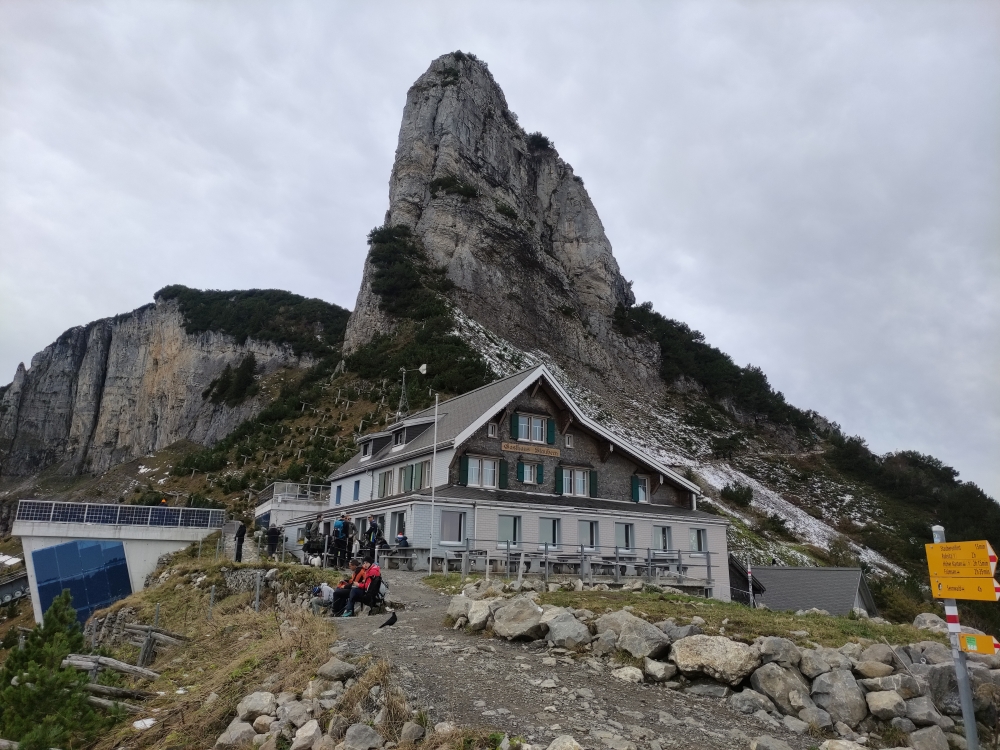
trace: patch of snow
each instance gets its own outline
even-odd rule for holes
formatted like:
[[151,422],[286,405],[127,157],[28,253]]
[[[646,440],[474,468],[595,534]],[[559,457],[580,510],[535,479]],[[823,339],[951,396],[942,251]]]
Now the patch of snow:
[[144,474],[154,470],[152,467],[148,467],[144,465],[140,464],[137,470],[139,474]]

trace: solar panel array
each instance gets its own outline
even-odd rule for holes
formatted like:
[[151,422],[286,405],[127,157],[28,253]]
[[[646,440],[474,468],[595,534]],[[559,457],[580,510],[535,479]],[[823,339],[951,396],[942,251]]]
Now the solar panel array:
[[20,500],[15,520],[30,522],[147,526],[191,528],[221,528],[225,520],[225,511],[194,508],[181,508],[158,506],[137,506],[26,500]]

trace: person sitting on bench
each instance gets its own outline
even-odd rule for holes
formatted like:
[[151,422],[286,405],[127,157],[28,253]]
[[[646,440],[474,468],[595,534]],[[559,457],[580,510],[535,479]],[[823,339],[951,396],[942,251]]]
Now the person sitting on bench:
[[363,577],[363,573],[360,561],[356,559],[351,559],[348,564],[351,574],[340,581],[334,593],[333,604],[331,608],[331,612],[333,616],[337,616],[341,615],[347,606],[352,591],[354,586],[360,583]]
[[[365,601],[370,601],[367,596],[372,585],[378,586],[381,582],[380,569],[371,556],[364,560],[361,569],[361,580],[352,587],[347,607],[341,617],[353,617],[355,603],[359,601],[364,605]],[[377,589],[372,589],[372,593],[376,593]]]

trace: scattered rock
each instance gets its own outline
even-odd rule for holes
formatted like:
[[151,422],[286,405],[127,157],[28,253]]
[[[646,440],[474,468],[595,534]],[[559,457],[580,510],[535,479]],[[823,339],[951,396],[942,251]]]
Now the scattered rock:
[[643,671],[646,678],[653,682],[662,682],[672,679],[677,673],[677,667],[672,664],[647,658],[643,661]]
[[854,671],[864,678],[875,678],[884,677],[892,674],[894,670],[892,666],[876,661],[860,661],[855,664]]
[[220,735],[214,746],[221,749],[236,748],[250,742],[257,734],[252,725],[237,718],[232,721],[222,735]]
[[636,658],[655,658],[666,655],[670,650],[671,639],[653,625],[639,618],[631,615],[621,623],[617,638],[617,647],[628,652]]
[[790,746],[785,742],[779,739],[767,735],[763,735],[757,737],[751,741],[750,750],[792,750]]
[[914,627],[921,630],[929,630],[933,632],[946,633],[948,632],[946,621],[934,613],[923,613],[917,615],[913,622]]
[[643,682],[643,673],[637,667],[627,666],[616,669],[611,672],[611,676],[615,678],[626,682],[639,683]]
[[813,683],[811,696],[815,703],[829,713],[834,721],[841,721],[853,728],[868,714],[868,707],[861,689],[850,672],[843,670],[834,670],[817,677]]
[[923,694],[925,688],[914,678],[908,674],[897,674],[885,677],[859,680],[858,683],[865,689],[869,691],[883,691],[890,690],[895,691],[904,701]]
[[345,681],[355,675],[356,671],[356,667],[352,664],[333,657],[317,670],[317,675],[331,681]]
[[697,680],[684,688],[684,692],[688,694],[717,698],[726,698],[732,695],[732,690],[726,685],[706,679]]
[[357,723],[350,726],[347,730],[343,742],[343,746],[344,750],[376,750],[382,747],[383,741],[380,735],[371,727],[366,724]]
[[312,746],[324,735],[317,720],[311,719],[297,730],[289,750],[311,750]]
[[434,727],[434,732],[438,734],[442,734],[454,731],[456,727],[453,723],[445,721],[443,722],[438,722]]
[[311,718],[310,712],[307,707],[298,701],[293,701],[277,708],[277,718],[282,721],[285,721],[297,728],[301,727],[308,722]]
[[936,726],[930,726],[911,733],[909,737],[910,746],[916,750],[949,750],[949,745],[944,733],[940,727]]
[[828,712],[818,707],[808,707],[799,711],[798,718],[812,727],[819,729],[827,729],[833,727],[833,722],[832,718]]
[[417,723],[408,721],[404,723],[400,732],[400,743],[415,743],[424,737],[425,731],[423,727]]
[[601,656],[613,654],[617,649],[617,636],[614,631],[609,629],[600,634],[598,638],[592,643],[592,653],[596,656]]
[[738,684],[759,666],[761,657],[758,649],[720,636],[697,635],[679,640],[672,645],[670,658],[684,674],[703,674],[734,686]]
[[570,735],[563,735],[555,737],[548,746],[547,750],[583,750],[580,744]]
[[494,632],[499,636],[511,639],[524,639],[531,640],[539,638],[546,633],[547,627],[541,623],[542,608],[526,597],[515,597],[505,606],[496,611],[494,618]]
[[331,719],[327,727],[326,734],[332,738],[338,741],[343,738],[350,724],[346,718],[336,713]]
[[916,726],[910,719],[903,717],[895,718],[890,721],[890,725],[908,734],[916,730]]
[[764,637],[760,644],[762,663],[765,664],[773,662],[784,668],[795,667],[799,665],[802,655],[798,647],[790,640],[778,637]]
[[906,717],[917,726],[928,726],[933,725],[944,728],[950,723],[949,730],[954,723],[938,712],[929,696],[919,696],[906,701]]
[[903,699],[894,691],[876,691],[867,693],[865,697],[869,710],[873,716],[882,721],[889,721],[894,718],[905,716],[907,707]]
[[877,643],[868,647],[861,653],[861,661],[876,661],[891,665],[895,664],[895,658],[892,650],[890,646],[881,643]]
[[276,721],[276,717],[265,715],[260,715],[253,721],[252,725],[255,731],[259,734],[263,734],[267,732],[272,724]]
[[864,750],[864,745],[860,745],[852,741],[845,739],[833,739],[825,741],[819,746],[820,750]]
[[262,715],[274,715],[278,708],[276,699],[273,693],[267,692],[255,692],[242,699],[237,706],[237,715],[240,720],[251,723],[258,717]]
[[783,717],[783,723],[788,730],[800,735],[806,732],[810,729],[810,724],[792,716],[787,715]]
[[752,689],[744,689],[742,692],[731,695],[727,702],[730,708],[741,713],[748,714],[753,714],[757,711],[762,710],[769,713],[775,710],[774,704],[768,697]]
[[590,643],[593,639],[587,626],[571,613],[564,612],[548,621],[548,639],[558,647],[570,649],[575,649],[580,646]]
[[802,674],[809,679],[813,679],[821,674],[831,671],[832,666],[815,651],[810,649],[803,649],[801,652],[801,658],[799,668]]
[[470,630],[476,632],[486,629],[491,613],[491,604],[493,600],[489,599],[481,599],[470,603],[467,614],[467,626]]

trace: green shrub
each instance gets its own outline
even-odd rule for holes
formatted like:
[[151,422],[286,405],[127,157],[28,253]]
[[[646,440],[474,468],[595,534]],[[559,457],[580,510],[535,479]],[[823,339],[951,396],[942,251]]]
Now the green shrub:
[[453,175],[449,175],[444,177],[435,179],[430,182],[430,189],[432,196],[436,198],[442,192],[447,195],[460,195],[466,203],[470,199],[475,198],[479,196],[479,192],[475,187],[461,181]]
[[507,204],[496,200],[495,206],[498,213],[514,221],[518,220],[518,214],[514,209]]
[[449,66],[442,71],[442,85],[449,86],[458,83],[460,76],[459,69]]
[[531,151],[546,151],[554,148],[554,143],[547,137],[540,132],[535,131],[527,136],[527,145]]
[[722,499],[743,507],[750,507],[753,496],[753,490],[749,485],[737,482],[731,483],[726,484],[722,489],[720,493]]
[[213,404],[219,404],[223,403],[231,407],[235,406],[258,392],[259,388],[253,376],[256,370],[256,360],[254,354],[250,352],[240,363],[234,371],[228,363],[222,374],[211,382],[208,388],[203,391],[202,395],[203,399],[210,399]]

